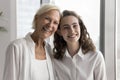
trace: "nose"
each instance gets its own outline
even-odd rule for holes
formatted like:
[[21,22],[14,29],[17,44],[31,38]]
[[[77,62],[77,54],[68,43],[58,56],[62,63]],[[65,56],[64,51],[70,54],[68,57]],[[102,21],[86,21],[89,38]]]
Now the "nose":
[[47,26],[51,31],[53,27],[54,26],[52,22],[49,22]]
[[74,29],[71,25],[70,30],[71,31],[69,32],[74,33]]
[[54,21],[50,21],[47,26],[50,30],[55,30],[56,31],[58,27],[58,24]]
[[53,27],[53,22],[52,21],[48,23],[49,28],[50,27]]

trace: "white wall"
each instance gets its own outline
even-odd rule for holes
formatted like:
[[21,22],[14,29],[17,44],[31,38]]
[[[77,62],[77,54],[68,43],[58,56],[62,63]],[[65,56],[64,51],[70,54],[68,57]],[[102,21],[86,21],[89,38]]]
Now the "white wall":
[[114,39],[115,35],[115,31],[114,33],[115,29],[115,1],[113,0],[106,0],[105,3],[106,3],[105,6],[105,60],[107,65],[106,66],[107,70],[107,74],[108,80],[115,80],[115,63],[114,65],[115,61],[115,53],[114,55],[115,51],[115,37]]
[[116,23],[117,29],[116,33],[117,32],[116,34],[118,35],[116,36],[117,38],[116,44],[117,48],[116,54],[117,62],[117,69],[116,67],[117,73],[117,80],[120,80],[120,0],[116,0],[116,5],[117,3],[116,9],[117,7],[116,12],[117,10],[116,17],[116,21],[117,25]]
[[[116,8],[118,9],[116,9],[117,11],[116,15],[117,13],[116,17],[117,23],[117,31],[118,31],[117,35],[118,39],[117,38],[118,42],[117,40],[118,46],[119,51],[118,52],[120,52],[120,0],[117,0],[116,4],[117,4]],[[120,54],[118,53],[119,57],[120,59]]]
[[2,26],[8,31],[0,31],[0,80],[2,80],[2,78],[4,66],[5,52],[6,48],[10,41],[14,40],[16,36],[15,34],[16,32],[16,27],[15,29],[16,24],[15,17],[16,16],[15,13],[16,9],[15,8],[15,2],[17,1],[13,0],[0,0],[0,13],[2,10],[3,13],[1,17],[0,15],[0,26]]
[[107,73],[108,80],[117,80],[116,77],[116,53],[115,55],[116,49],[115,50],[116,43],[115,45],[116,39],[115,40],[116,36],[116,0],[105,0],[105,45],[104,43],[105,47],[105,59],[106,63]]

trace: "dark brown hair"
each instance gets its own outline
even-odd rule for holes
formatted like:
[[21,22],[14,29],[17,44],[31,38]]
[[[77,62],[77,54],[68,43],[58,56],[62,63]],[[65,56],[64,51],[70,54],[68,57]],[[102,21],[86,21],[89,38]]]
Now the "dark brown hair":
[[[95,51],[96,49],[94,44],[93,43],[91,38],[90,37],[89,33],[88,33],[86,28],[82,20],[79,15],[78,15],[73,11],[64,10],[62,14],[62,15],[61,19],[67,16],[73,16],[77,18],[79,22],[79,24],[81,28],[80,27],[81,31],[81,35],[79,40],[80,46],[82,50],[82,51],[85,55],[88,51]],[[54,49],[53,47],[54,57],[57,59],[62,59],[65,53],[66,47],[67,49],[67,44],[63,38],[64,37],[60,36],[57,32],[55,32],[54,37]],[[59,23],[58,30],[60,29],[60,25]]]

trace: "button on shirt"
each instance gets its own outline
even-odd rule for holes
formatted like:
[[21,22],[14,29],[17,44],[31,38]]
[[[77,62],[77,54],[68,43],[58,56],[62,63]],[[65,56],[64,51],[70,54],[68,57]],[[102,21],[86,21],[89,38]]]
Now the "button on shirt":
[[54,66],[56,74],[56,76],[57,80],[107,80],[106,75],[106,71],[104,59],[102,54],[100,54],[102,53],[98,51],[94,52],[89,52],[84,55],[81,50],[82,49],[80,49],[77,54],[73,56],[73,59],[69,54],[67,50],[66,50],[65,54],[62,60],[60,60],[54,59]]

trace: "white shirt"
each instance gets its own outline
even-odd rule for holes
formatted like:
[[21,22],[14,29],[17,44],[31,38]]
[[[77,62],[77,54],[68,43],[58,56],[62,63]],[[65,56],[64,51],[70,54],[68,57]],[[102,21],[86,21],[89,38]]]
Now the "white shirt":
[[[6,53],[5,65],[4,70],[3,79],[1,80],[32,80],[31,77],[31,54],[36,54],[34,53],[35,51],[35,44],[31,37],[31,33],[28,33],[25,38],[19,39],[16,40],[11,43],[8,47]],[[50,78],[49,80],[54,80],[53,68],[52,66],[51,57],[50,57],[52,53],[52,50],[49,44],[47,43],[46,42],[45,47],[46,55],[48,67]],[[44,75],[43,73],[42,75]]]
[[106,71],[105,64],[103,56],[100,52],[92,53],[94,52],[89,52],[84,55],[81,50],[81,48],[78,53],[71,58],[71,57],[66,49],[65,56],[64,55],[63,60],[58,60],[54,59],[54,66],[56,74],[57,80],[107,80],[106,75]]
[[31,80],[49,80],[49,72],[47,62],[47,60],[38,60],[34,58],[30,58],[32,59],[31,63],[32,61],[31,66]]

